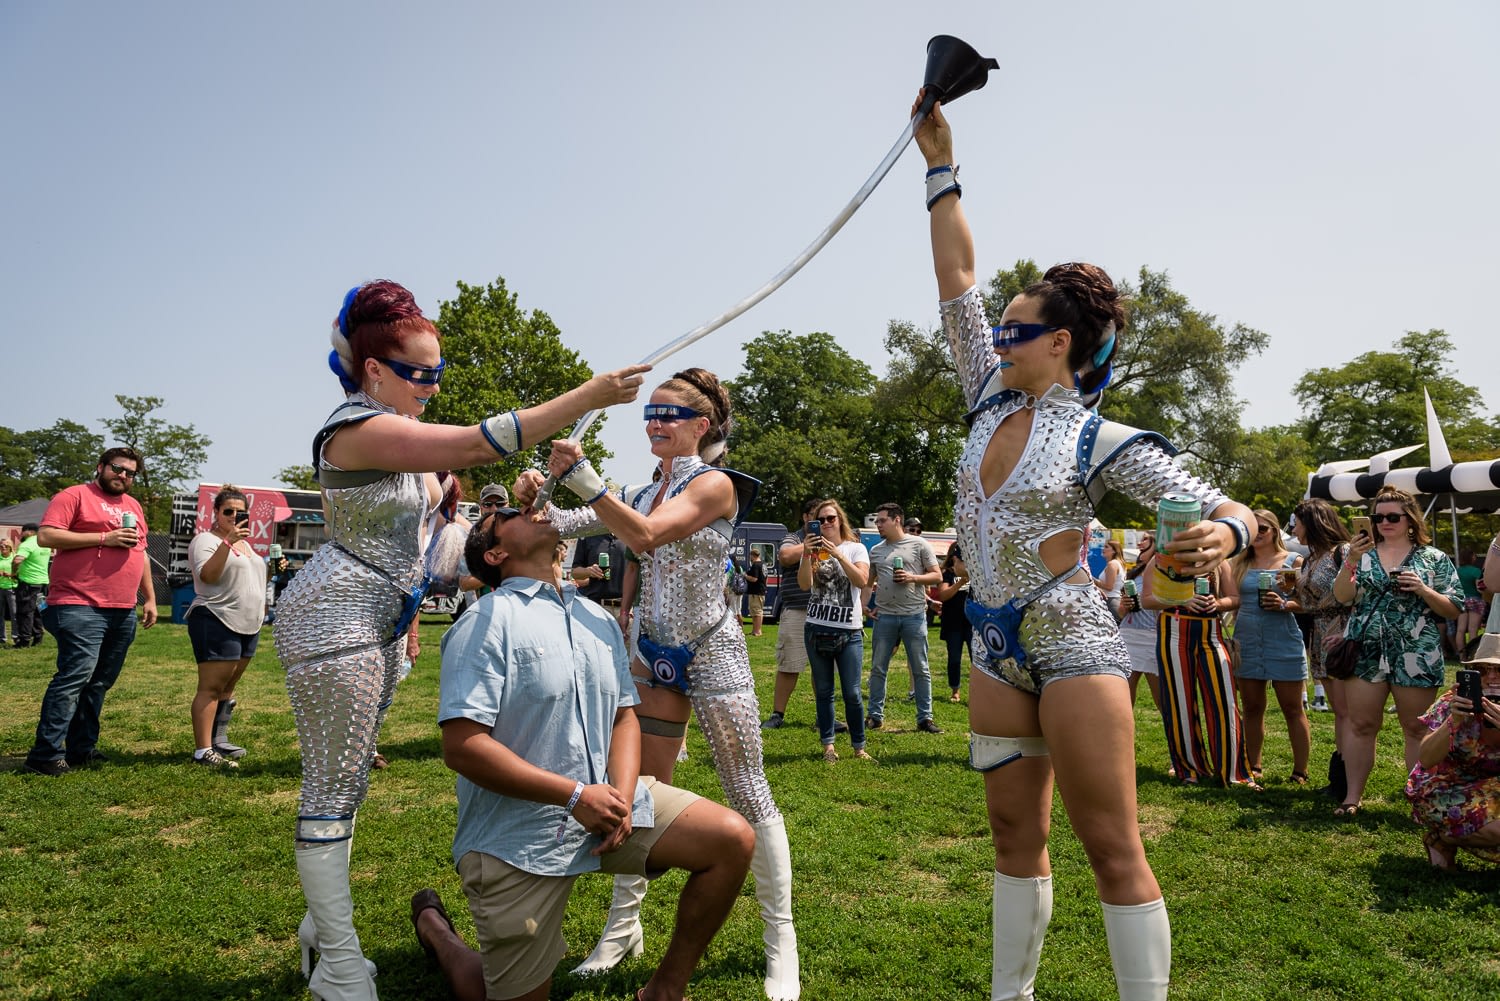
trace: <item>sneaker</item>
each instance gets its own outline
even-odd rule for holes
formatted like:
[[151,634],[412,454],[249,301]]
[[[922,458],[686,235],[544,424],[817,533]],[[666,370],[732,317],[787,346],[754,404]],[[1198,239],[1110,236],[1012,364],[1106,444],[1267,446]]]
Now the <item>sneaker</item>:
[[882,718],[873,716],[866,716],[865,725],[867,730],[877,730],[881,728],[883,723]]
[[192,758],[193,763],[204,766],[225,769],[239,769],[239,764],[235,761],[225,757],[213,749],[208,749],[201,756],[196,754]]
[[834,730],[835,734],[840,734],[847,733],[849,730],[848,724],[842,721],[836,719],[834,725]]
[[768,730],[781,728],[784,724],[784,713],[774,711],[768,718],[761,723],[761,729]]
[[917,723],[916,729],[921,732],[932,734],[942,734],[944,731],[939,728],[931,718],[922,720]]
[[44,776],[55,777],[68,773],[71,769],[64,759],[59,759],[48,761],[34,761],[28,758],[21,767],[22,771]]
[[110,762],[108,756],[94,748],[85,755],[78,757],[67,757],[67,763],[70,768],[89,767]]
[[1325,696],[1319,695],[1314,697],[1309,707],[1312,711],[1319,712],[1326,712],[1330,711],[1330,706]]

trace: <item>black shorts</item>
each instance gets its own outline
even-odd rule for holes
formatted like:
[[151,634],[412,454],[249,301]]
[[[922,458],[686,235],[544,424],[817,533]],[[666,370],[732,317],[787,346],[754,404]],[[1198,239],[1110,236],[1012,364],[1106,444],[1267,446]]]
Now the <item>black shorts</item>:
[[239,634],[230,630],[206,607],[200,606],[189,612],[187,624],[195,661],[199,663],[210,662],[235,661],[252,658],[258,644],[259,632],[248,634]]

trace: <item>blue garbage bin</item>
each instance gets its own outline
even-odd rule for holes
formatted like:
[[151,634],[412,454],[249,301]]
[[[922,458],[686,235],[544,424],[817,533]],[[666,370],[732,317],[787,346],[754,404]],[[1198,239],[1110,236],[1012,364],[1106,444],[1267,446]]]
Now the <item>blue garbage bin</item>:
[[172,604],[171,621],[176,624],[185,624],[189,607],[195,598],[195,591],[192,585],[175,587],[172,591]]

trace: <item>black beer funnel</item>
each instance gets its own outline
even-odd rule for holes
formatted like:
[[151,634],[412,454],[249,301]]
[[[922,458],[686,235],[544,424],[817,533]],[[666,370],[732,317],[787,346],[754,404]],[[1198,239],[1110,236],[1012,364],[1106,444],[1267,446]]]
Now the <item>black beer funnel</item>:
[[964,41],[953,36],[939,35],[929,40],[927,62],[923,85],[925,93],[916,117],[924,119],[938,99],[948,105],[965,94],[983,87],[987,81],[988,71],[1000,68],[997,59],[983,57]]

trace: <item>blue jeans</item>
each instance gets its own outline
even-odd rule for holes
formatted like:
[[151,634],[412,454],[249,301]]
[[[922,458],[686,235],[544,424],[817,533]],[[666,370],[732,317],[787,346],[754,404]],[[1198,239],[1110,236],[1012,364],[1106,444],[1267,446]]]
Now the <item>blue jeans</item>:
[[[833,745],[835,731],[834,678],[837,673],[842,694],[852,747],[856,750],[864,748],[866,741],[863,706],[860,686],[863,661],[863,630],[840,630],[807,626],[804,633],[804,640],[814,686],[817,727],[822,745]],[[816,648],[819,634],[830,637],[836,643],[843,639],[843,646],[835,653],[821,652]]]
[[85,762],[98,743],[103,696],[117,680],[136,629],[135,609],[99,609],[88,605],[48,605],[42,614],[45,626],[58,641],[57,670],[43,697],[34,746],[28,755],[28,761],[40,763],[66,758],[71,762]]
[[931,681],[928,664],[928,629],[925,613],[921,612],[900,616],[883,612],[876,618],[873,628],[873,646],[870,685],[869,716],[874,719],[883,719],[888,668],[898,642],[904,643],[916,698],[918,722],[933,719]]

